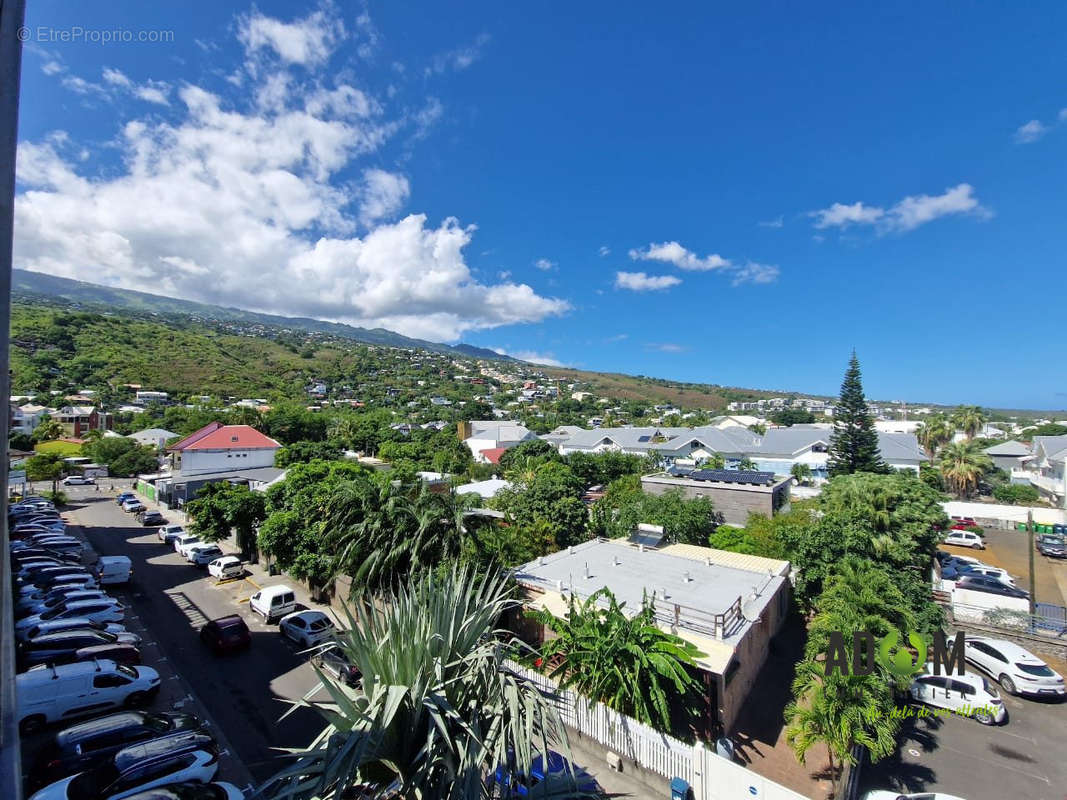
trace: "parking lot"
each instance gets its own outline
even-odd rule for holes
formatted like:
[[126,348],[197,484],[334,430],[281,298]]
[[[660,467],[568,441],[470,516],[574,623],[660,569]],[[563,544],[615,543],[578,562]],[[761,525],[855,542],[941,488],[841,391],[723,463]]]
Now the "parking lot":
[[[1035,800],[1065,800],[1067,796],[1067,761],[1061,756],[1067,736],[1067,704],[1058,700],[1038,700],[1011,696],[999,690],[1009,715],[1005,724],[987,727],[970,718],[951,715],[905,720],[896,754],[864,769],[862,783],[864,789],[893,788],[902,791],[937,791],[969,800],[1000,800],[1008,796]],[[985,534],[986,549],[980,551],[944,545],[944,550],[976,557],[988,564],[1005,569],[1014,576],[1020,588],[1032,590],[1029,574],[1029,539],[1024,531],[987,530]],[[1039,601],[1063,605],[1067,583],[1067,563],[1034,553],[1034,583]],[[1041,654],[1052,668],[1065,675],[1066,663]],[[978,668],[968,664],[968,670],[982,674]]]
[[[130,583],[116,592],[130,607],[131,628],[152,644],[146,650],[145,663],[159,667],[164,676],[164,693],[157,702],[160,709],[181,702],[185,708],[214,722],[235,760],[226,773],[239,786],[268,777],[281,766],[276,748],[305,746],[324,726],[319,714],[303,708],[278,721],[291,708],[286,701],[295,701],[315,687],[318,679],[297,646],[279,635],[277,625],[268,625],[248,610],[247,598],[262,585],[285,582],[283,577],[267,579],[260,570],[255,576],[219,583],[204,570],[191,565],[158,539],[157,526],[143,527],[114,502],[114,494],[89,487],[72,487],[67,490],[71,502],[66,517],[83,534],[98,555],[129,555],[134,565]],[[252,633],[250,650],[217,658],[198,638],[199,629],[207,620],[239,612]]]

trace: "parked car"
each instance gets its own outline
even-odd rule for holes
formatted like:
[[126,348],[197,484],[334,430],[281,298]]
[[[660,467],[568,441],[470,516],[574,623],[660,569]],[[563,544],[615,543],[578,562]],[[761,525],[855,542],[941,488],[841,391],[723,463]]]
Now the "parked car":
[[567,759],[557,751],[548,750],[546,759],[544,754],[540,754],[533,758],[529,771],[525,774],[519,773],[514,767],[509,769],[503,764],[499,765],[494,774],[495,784],[501,788],[500,796],[509,798],[531,796],[531,790],[547,780],[557,782],[562,788],[569,775],[573,780],[574,786],[580,794],[598,794],[602,791],[594,778],[585,770],[568,763]]
[[24,617],[43,613],[62,603],[69,601],[108,598],[107,594],[102,589],[73,589],[57,593],[49,592],[47,597],[38,597],[20,598],[15,609],[16,617]]
[[76,564],[81,563],[79,554],[65,553],[48,548],[31,546],[12,551],[11,560],[13,567],[26,561],[38,558],[51,558],[61,563]]
[[124,501],[122,505],[123,510],[129,513],[136,512],[144,510],[145,506],[137,498],[131,498]]
[[16,631],[16,638],[20,643],[32,640],[41,635],[76,629],[89,629],[111,633],[125,633],[126,629],[122,624],[94,622],[86,618],[70,618],[66,619],[55,619],[41,623],[26,630]]
[[77,649],[49,659],[41,663],[51,665],[56,665],[92,661],[100,659],[106,659],[130,666],[139,666],[142,662],[141,654],[138,647],[129,643],[114,643],[94,645]]
[[165,523],[166,521],[162,514],[158,511],[150,510],[145,512],[141,518],[141,522],[143,526],[157,526]]
[[223,579],[240,577],[244,572],[245,568],[240,559],[234,556],[224,556],[211,561],[208,565],[208,571],[211,576],[221,580]]
[[909,693],[913,700],[924,704],[955,711],[966,712],[985,726],[1006,720],[1007,711],[998,693],[986,678],[972,673],[961,675],[933,675],[933,664],[927,664],[925,673],[917,677],[910,686]]
[[91,768],[127,746],[180,731],[194,731],[203,728],[203,722],[193,715],[177,712],[124,711],[70,726],[52,736],[38,753],[29,771],[30,785],[35,788]]
[[98,713],[104,710],[124,705],[135,706],[148,702],[160,689],[160,676],[154,669],[147,667],[130,667],[106,660],[34,669],[16,676],[16,696],[19,725],[23,735],[29,735],[39,730],[49,723]]
[[309,648],[326,640],[332,638],[335,632],[335,626],[325,613],[315,610],[305,610],[288,614],[281,618],[279,622],[280,633],[305,648]]
[[1037,550],[1043,555],[1054,558],[1067,558],[1067,542],[1062,535],[1054,534],[1045,534],[1038,537],[1035,543]]
[[966,516],[953,516],[952,519],[954,523],[978,527],[977,523],[974,518]]
[[1063,696],[1067,693],[1063,677],[1053,670],[1042,660],[1018,644],[1007,640],[973,636],[967,635],[965,639],[965,656],[967,661],[979,667],[994,678],[1007,693],[1013,695]]
[[261,614],[268,623],[295,610],[295,594],[290,587],[283,585],[278,585],[264,588],[252,595],[249,601],[250,609],[255,613]]
[[130,491],[124,491],[117,495],[116,499],[116,503],[121,506],[127,501],[132,499],[136,499],[136,495]]
[[31,607],[37,603],[46,603],[49,607],[53,606],[58,599],[74,596],[81,596],[84,592],[104,593],[99,588],[87,589],[77,585],[62,585],[46,591],[41,590],[27,595],[19,595],[15,608],[17,614],[20,609]]
[[1030,593],[1009,585],[997,579],[984,576],[977,576],[963,575],[956,580],[955,585],[956,589],[965,589],[990,593],[1008,597],[1021,598],[1028,598]]
[[942,544],[959,546],[964,547],[970,547],[976,549],[985,549],[985,545],[981,536],[974,532],[963,530],[951,530],[946,537],[942,540]]
[[342,681],[350,686],[357,686],[361,677],[360,671],[355,665],[351,664],[344,652],[338,645],[333,644],[313,654],[310,662],[318,667],[324,672],[331,675],[337,680]]
[[185,533],[183,526],[179,524],[164,524],[158,530],[158,535],[161,541],[168,544],[172,544],[174,540]]
[[983,565],[972,565],[960,564],[959,566],[943,568],[941,577],[952,580],[957,580],[961,577],[968,576],[983,576],[996,579],[1010,586],[1016,586],[1015,580],[1007,571],[1000,568]]
[[205,566],[211,562],[223,556],[224,554],[221,548],[214,544],[210,544],[200,543],[187,549],[186,558],[189,562],[197,566]]
[[41,590],[47,590],[55,586],[79,584],[86,588],[95,588],[98,584],[96,578],[86,570],[72,567],[69,571],[45,576],[39,576],[31,582],[23,584],[18,584],[18,595],[25,595]]
[[902,794],[895,790],[872,790],[863,795],[862,800],[963,800],[963,798],[939,792],[925,792],[910,794]]
[[232,783],[219,781],[208,783],[190,782],[174,783],[126,796],[124,800],[244,800],[244,792]]
[[[112,658],[96,648],[120,647],[137,648],[141,640],[137,635],[129,632],[113,633],[91,629],[76,629],[40,635],[22,644],[18,650],[19,660],[24,669],[40,664],[52,663],[56,664],[87,660],[91,657]],[[121,663],[128,663],[133,656],[127,650],[121,650],[119,658],[111,659]],[[90,651],[79,656],[79,651]]]
[[64,486],[83,485],[95,485],[95,480],[91,477],[87,477],[75,475],[71,475],[63,479],[62,483]]
[[33,795],[29,800],[119,800],[155,787],[186,781],[206,783],[212,780],[218,770],[218,747],[211,735],[198,731],[181,731],[155,739],[128,746],[116,752],[105,761],[93,768],[50,784]]
[[64,602],[49,610],[40,614],[29,616],[15,622],[16,636],[20,631],[28,629],[41,622],[57,619],[68,618],[86,618],[92,621],[103,622],[121,622],[125,616],[125,607],[114,598],[106,597],[94,599]]
[[188,548],[201,543],[200,539],[196,534],[186,533],[176,539],[173,544],[175,551],[186,558]]
[[251,643],[250,631],[242,618],[235,614],[209,621],[201,628],[200,635],[201,640],[206,644],[217,654],[248,648]]
[[128,556],[120,555],[118,556],[101,556],[92,567],[92,572],[97,578],[101,585],[123,584],[128,582],[132,573],[132,561]]

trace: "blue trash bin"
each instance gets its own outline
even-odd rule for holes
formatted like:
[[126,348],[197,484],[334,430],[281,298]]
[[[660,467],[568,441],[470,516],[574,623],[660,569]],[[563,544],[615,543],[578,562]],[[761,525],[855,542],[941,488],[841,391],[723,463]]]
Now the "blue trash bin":
[[1056,534],[1062,534],[1067,533],[1067,525],[1061,524],[1054,524],[1053,527],[1053,532]]
[[670,784],[671,794],[671,800],[690,800],[692,795],[690,786],[687,781],[679,777],[673,777]]

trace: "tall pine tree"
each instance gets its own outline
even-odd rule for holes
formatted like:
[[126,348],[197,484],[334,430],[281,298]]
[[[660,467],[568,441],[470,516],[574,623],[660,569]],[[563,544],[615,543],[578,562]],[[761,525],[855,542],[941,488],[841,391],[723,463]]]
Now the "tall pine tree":
[[839,400],[834,409],[835,422],[832,434],[828,462],[830,476],[863,472],[885,473],[889,470],[881,457],[874,423],[864,396],[859,362],[854,350],[841,387]]

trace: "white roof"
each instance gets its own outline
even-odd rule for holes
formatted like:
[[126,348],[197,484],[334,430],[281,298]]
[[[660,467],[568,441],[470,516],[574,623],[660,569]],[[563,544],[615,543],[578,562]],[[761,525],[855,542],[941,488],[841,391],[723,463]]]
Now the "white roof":
[[503,489],[511,487],[511,482],[498,478],[492,478],[484,481],[474,482],[457,487],[455,491],[457,495],[468,494],[477,494],[484,499],[490,499]]

